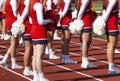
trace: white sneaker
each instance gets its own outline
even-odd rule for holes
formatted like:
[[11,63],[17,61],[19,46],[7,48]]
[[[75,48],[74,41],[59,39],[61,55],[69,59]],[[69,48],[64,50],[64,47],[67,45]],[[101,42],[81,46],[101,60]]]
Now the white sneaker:
[[0,58],[3,58],[2,54],[1,56],[0,54]]
[[43,77],[38,79],[40,80],[38,81],[49,81],[47,78]]
[[10,40],[10,36],[6,34],[4,36],[4,40]]
[[59,59],[61,58],[55,55],[51,55],[50,54],[49,59]]
[[117,49],[115,49],[114,53],[120,53],[120,51]]
[[67,64],[77,64],[77,62],[71,59],[62,59],[62,63]]
[[1,37],[1,39],[4,39],[4,34],[2,34]]
[[2,61],[0,61],[0,65],[1,65],[6,68],[8,68],[8,67],[7,63],[5,63]]
[[85,69],[90,69],[98,67],[97,66],[91,63],[85,64],[83,64],[82,62],[81,67]]
[[33,81],[39,81],[39,79],[32,79],[34,80],[30,80]]
[[114,70],[108,72],[108,74],[113,75],[115,75],[120,74],[120,69],[119,71],[116,67]]
[[61,40],[61,38],[57,36],[54,36],[53,39],[56,40]]
[[22,66],[21,66],[17,64],[16,65],[12,65],[12,67],[10,68],[15,69],[22,69],[24,67]]
[[27,76],[33,75],[33,74],[32,70],[24,70],[23,73],[26,77]]

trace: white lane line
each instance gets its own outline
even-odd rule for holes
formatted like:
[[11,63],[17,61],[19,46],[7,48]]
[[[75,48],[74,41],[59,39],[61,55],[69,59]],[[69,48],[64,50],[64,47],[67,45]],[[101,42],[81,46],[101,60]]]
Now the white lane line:
[[29,78],[19,73],[12,70],[8,68],[6,68],[1,65],[0,66],[0,67],[6,70],[19,76],[31,81],[32,79]]
[[77,71],[71,69],[60,65],[57,65],[51,62],[44,60],[42,61],[49,64],[50,64],[63,69],[73,72],[80,75],[86,76],[90,78],[94,79],[98,81],[104,81],[102,79],[96,78],[87,74]]
[[[108,64],[108,62],[100,60],[90,57],[87,58],[98,61],[104,63]],[[100,47],[94,46],[91,47],[103,50],[107,50],[108,49],[104,49]],[[81,55],[76,53],[70,52],[70,54],[78,56],[82,56]],[[80,45],[80,43],[78,43],[71,41],[71,43]],[[115,65],[120,67],[120,65],[116,64]],[[54,49],[59,51],[61,50],[59,49]]]
[[[4,69],[17,75],[26,79],[31,81],[32,79],[25,76],[19,73],[12,70],[8,68],[6,68],[1,65],[0,66],[0,67]],[[7,49],[7,47],[0,45],[0,47]],[[20,51],[20,53],[21,53],[21,52]]]
[[[71,69],[64,67],[60,65],[57,65],[51,62],[43,60],[43,62],[45,62],[49,64],[51,64],[57,67],[67,70],[74,72],[81,75],[86,76],[90,78],[94,79],[98,81],[104,81],[102,80],[101,79],[97,78],[94,77],[81,72],[75,71]],[[33,80],[29,78],[22,75],[21,74],[14,71],[10,69],[7,69],[1,66],[3,68],[15,74],[20,76],[29,80]],[[2,47],[6,49],[8,48],[4,46],[2,46],[0,44],[0,47]],[[19,52],[19,53],[23,55],[23,52]]]

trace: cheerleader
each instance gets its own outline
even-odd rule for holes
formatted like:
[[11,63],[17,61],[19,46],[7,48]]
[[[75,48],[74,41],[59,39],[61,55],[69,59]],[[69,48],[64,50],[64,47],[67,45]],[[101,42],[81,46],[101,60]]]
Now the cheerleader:
[[5,11],[3,11],[4,9],[3,5],[5,1],[4,0],[0,0],[0,28],[2,32],[1,39],[5,40],[9,40],[10,38],[11,37],[7,34],[5,24]]
[[72,14],[71,9],[71,0],[58,0],[58,4],[60,5],[58,5],[60,8],[59,12],[60,18],[57,25],[58,27],[61,26],[62,28],[62,47],[61,45],[62,53],[62,62],[66,64],[74,64],[78,62],[72,60],[71,58],[70,60],[69,51],[69,45],[71,37],[71,36],[68,26],[69,28],[69,24],[72,20],[72,16],[71,12]]
[[17,9],[18,12],[16,13],[19,13],[17,20],[22,23],[24,23],[25,27],[25,31],[23,35],[22,36],[22,37],[24,41],[25,46],[24,59],[24,68],[25,66],[23,73],[25,76],[32,75],[33,75],[33,74],[30,68],[31,57],[33,52],[32,47],[31,32],[31,28],[32,26],[29,21],[28,12],[29,0],[21,0],[20,5]]
[[[54,22],[53,23],[50,23],[45,26],[47,27],[48,43],[46,48],[46,51],[48,51],[48,54],[49,54],[49,59],[59,59],[60,57],[58,57],[58,56],[54,55],[54,52],[53,52],[53,43],[52,43],[53,42],[53,34],[54,34],[54,32],[57,27],[56,27],[56,23]],[[52,17],[52,15],[54,16],[54,13],[53,12],[55,12],[55,9],[53,7],[54,7],[53,1],[52,0],[47,0],[45,2],[43,2],[43,4],[46,10],[46,13],[50,15],[49,17],[54,18],[54,17]],[[47,13],[48,11],[49,13]],[[57,13],[57,12],[56,12]],[[50,14],[51,14],[51,15]],[[57,17],[56,18],[57,18]]]
[[96,66],[88,61],[88,51],[91,43],[92,35],[92,23],[91,16],[92,18],[91,11],[91,3],[92,5],[91,0],[80,0],[80,4],[79,2],[80,6],[80,8],[78,13],[77,20],[82,20],[84,24],[84,25],[81,32],[80,37],[81,35],[80,39],[81,37],[80,41],[81,39],[80,43],[82,40],[82,49],[81,47],[82,51],[82,62],[81,67],[84,68],[96,68]]
[[19,0],[5,0],[5,5],[4,5],[6,13],[6,26],[7,32],[10,36],[11,35],[10,47],[8,48],[7,52],[2,60],[1,62],[0,60],[0,64],[4,66],[5,67],[7,67],[7,60],[10,54],[11,58],[11,59],[12,65],[11,63],[12,67],[10,68],[15,69],[19,69],[23,68],[23,67],[17,64],[16,61],[16,49],[18,46],[18,40],[19,36],[15,37],[11,34],[11,31],[12,23],[16,21],[17,19],[17,12],[16,14],[17,5],[19,5]]
[[120,69],[119,71],[116,67],[115,69],[114,58],[114,50],[115,50],[118,38],[119,31],[118,30],[118,1],[116,0],[106,0],[105,3],[105,12],[101,15],[103,16],[101,16],[104,21],[106,25],[106,29],[107,39],[108,40],[107,43],[107,56],[109,67],[108,74],[120,74]]
[[43,9],[42,0],[31,0],[30,6],[29,10],[30,8],[30,16],[32,20],[32,25],[31,34],[33,46],[33,58],[32,63],[33,73],[33,77],[34,75],[33,81],[50,81],[46,78],[45,78],[43,70],[43,64],[42,62],[43,56],[47,42],[48,42],[47,35],[47,30],[45,26],[46,24],[51,23],[51,20],[49,19],[44,19],[43,13]]

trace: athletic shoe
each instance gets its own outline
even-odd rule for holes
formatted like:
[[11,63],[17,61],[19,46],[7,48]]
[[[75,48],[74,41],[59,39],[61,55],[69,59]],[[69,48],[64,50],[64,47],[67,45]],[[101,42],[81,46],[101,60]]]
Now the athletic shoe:
[[43,77],[38,79],[40,80],[38,81],[49,81],[47,78]]
[[1,39],[4,39],[4,34],[2,34],[1,37]]
[[4,40],[10,40],[10,36],[6,34],[4,36]]
[[2,54],[1,56],[0,54],[0,58],[3,58]]
[[119,71],[116,67],[114,70],[108,72],[108,74],[113,75],[115,75],[120,74],[120,69]]
[[0,61],[0,65],[1,65],[6,68],[8,68],[8,67],[7,63],[5,63],[2,61]]
[[55,35],[53,39],[56,40],[61,40],[61,38],[57,36],[55,38]]
[[54,55],[50,55],[49,58],[50,59],[59,59],[61,58],[57,56],[53,54]]
[[114,53],[120,53],[120,51],[117,49],[115,49]]
[[62,63],[67,64],[77,64],[77,62],[71,59],[62,59]]
[[33,75],[33,74],[32,70],[24,70],[23,73],[26,77],[27,76]]
[[21,66],[17,64],[16,65],[12,65],[12,67],[10,68],[15,69],[22,69],[24,67],[22,66]]
[[96,68],[97,66],[91,63],[85,64],[84,65],[82,62],[81,67],[85,69],[91,69],[89,68],[93,69],[91,68]]
[[39,79],[32,79],[34,80],[30,80],[33,81],[39,81]]

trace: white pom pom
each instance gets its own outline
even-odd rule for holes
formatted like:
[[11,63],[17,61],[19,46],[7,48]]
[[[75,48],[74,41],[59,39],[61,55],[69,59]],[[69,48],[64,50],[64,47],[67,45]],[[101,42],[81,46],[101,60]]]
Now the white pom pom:
[[19,21],[15,21],[12,25],[11,32],[14,37],[18,36],[24,33],[25,32],[25,28],[24,24],[23,24]]
[[98,35],[102,35],[106,33],[105,27],[106,25],[105,20],[100,16],[98,17],[97,17],[93,24],[93,32]]
[[76,18],[77,16],[77,10],[74,10],[72,13],[72,18]]
[[84,25],[84,22],[81,20],[76,20],[78,19],[74,20],[73,22],[69,23],[69,29],[71,33],[76,34],[80,34],[82,29]]

